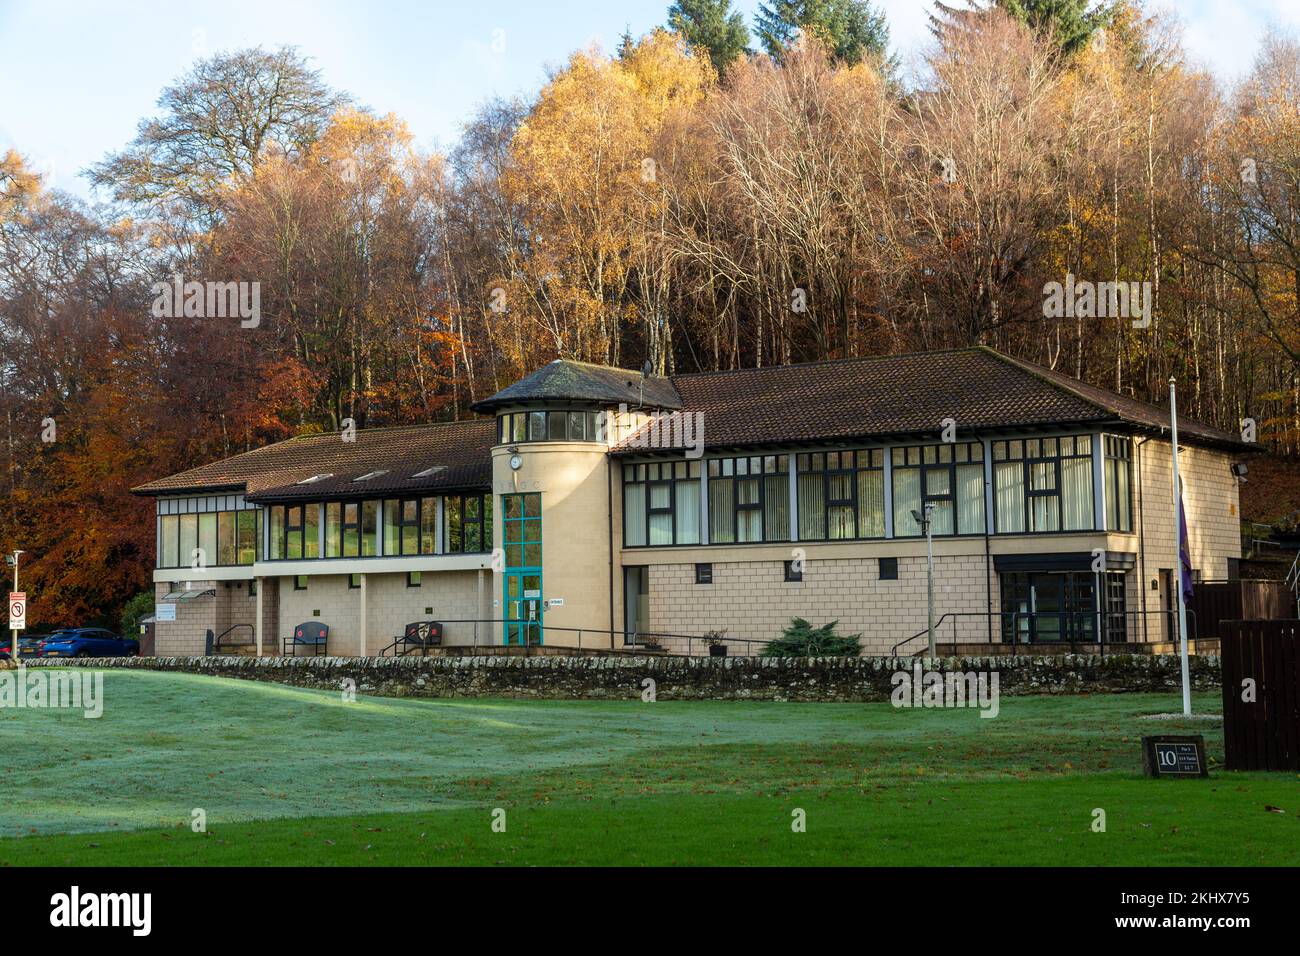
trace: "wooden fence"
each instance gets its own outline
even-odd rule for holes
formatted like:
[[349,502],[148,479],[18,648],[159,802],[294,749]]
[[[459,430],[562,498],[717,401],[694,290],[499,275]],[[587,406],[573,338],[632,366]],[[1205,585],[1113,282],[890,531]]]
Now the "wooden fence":
[[1300,620],[1243,620],[1223,622],[1221,656],[1226,768],[1232,770],[1300,770]]
[[[1189,637],[1211,639],[1219,637],[1221,621],[1289,619],[1296,614],[1294,599],[1282,581],[1262,580],[1235,580],[1224,582],[1201,582],[1196,584],[1188,608],[1192,613],[1189,618]],[[1177,631],[1175,623],[1170,631]]]

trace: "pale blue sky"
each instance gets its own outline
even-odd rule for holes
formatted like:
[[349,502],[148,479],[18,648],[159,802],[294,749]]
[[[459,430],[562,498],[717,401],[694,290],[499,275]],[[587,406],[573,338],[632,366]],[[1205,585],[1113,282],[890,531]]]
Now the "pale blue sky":
[[[297,44],[330,83],[377,110],[402,115],[425,148],[450,144],[476,104],[492,96],[534,92],[550,67],[560,65],[571,51],[595,41],[610,50],[626,26],[636,35],[664,22],[669,0],[557,0],[537,2],[410,0],[198,0],[89,2],[85,0],[0,0],[0,148],[17,147],[59,187],[86,197],[88,188],[78,171],[131,139],[139,119],[153,111],[159,91],[205,52],[250,45]],[[1191,54],[1228,79],[1249,68],[1260,35],[1271,23],[1300,34],[1300,0],[1182,0],[1168,5],[1179,12]],[[924,22],[929,0],[876,0],[888,13],[895,50],[906,60],[929,39]],[[751,19],[759,0],[739,0],[733,4]]]

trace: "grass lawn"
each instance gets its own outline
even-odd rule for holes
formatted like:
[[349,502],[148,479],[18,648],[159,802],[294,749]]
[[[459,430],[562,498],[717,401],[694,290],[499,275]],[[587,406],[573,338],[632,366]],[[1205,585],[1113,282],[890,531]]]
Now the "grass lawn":
[[[814,704],[469,700],[418,701],[362,697],[346,704],[337,693],[149,671],[105,671],[104,717],[88,721],[77,711],[0,709],[0,865],[197,864],[923,864],[1300,865],[1300,781],[1295,774],[1236,774],[1213,769],[1209,780],[1153,781],[1142,777],[1139,738],[1143,733],[1205,733],[1212,767],[1223,757],[1220,723],[1142,720],[1141,715],[1179,709],[1177,695],[1003,698],[997,719],[979,719],[977,711],[895,709],[887,704]],[[1199,695],[1195,709],[1218,712],[1218,695]],[[189,823],[196,808],[206,814],[206,833],[193,833]],[[1106,811],[1106,832],[1091,830],[1097,808]],[[807,832],[792,832],[793,813],[802,810]],[[497,808],[505,812],[505,833],[491,827]]]

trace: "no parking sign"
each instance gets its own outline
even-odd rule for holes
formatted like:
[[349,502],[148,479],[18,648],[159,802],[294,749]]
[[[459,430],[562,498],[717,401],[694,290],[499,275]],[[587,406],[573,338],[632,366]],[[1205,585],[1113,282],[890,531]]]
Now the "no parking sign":
[[12,630],[25,629],[26,603],[26,592],[9,592],[9,623]]

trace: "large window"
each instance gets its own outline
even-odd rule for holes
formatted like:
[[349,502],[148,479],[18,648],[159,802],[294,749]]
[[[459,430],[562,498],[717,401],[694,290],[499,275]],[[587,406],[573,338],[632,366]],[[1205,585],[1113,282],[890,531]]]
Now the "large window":
[[1128,532],[1133,531],[1132,508],[1132,442],[1128,437],[1104,436],[1104,478],[1107,531]]
[[798,532],[800,540],[830,540],[885,537],[884,483],[884,449],[799,454],[797,458]]
[[274,505],[267,508],[270,531],[269,554],[271,560],[289,560],[314,559],[320,557],[319,536],[321,505],[316,502],[302,505]]
[[492,546],[491,495],[449,495],[444,498],[444,553],[480,553],[490,551]]
[[679,460],[625,465],[623,469],[624,483],[624,546],[700,544],[700,462]]
[[789,458],[786,454],[750,457],[713,459],[708,462],[709,531],[710,543],[715,544],[789,540]]
[[258,553],[258,540],[259,511],[250,510],[232,510],[182,515],[159,515],[158,520],[160,542],[158,568],[192,567],[196,559],[195,549],[202,549],[203,564],[207,567],[222,567],[254,564]]
[[[1099,618],[1108,643],[1122,643],[1126,638],[1125,576],[1123,572],[1051,572],[1037,573],[1005,572],[1000,575],[1002,603],[1002,641],[1009,643],[1014,639],[1017,643],[1093,642],[1097,640]],[[1096,590],[1098,580],[1103,585],[1101,595]]]
[[1094,527],[1094,509],[1091,435],[994,441],[992,444],[996,529],[1000,533],[1048,532],[1086,530]]
[[551,411],[516,412],[498,415],[497,444],[510,444],[540,441],[561,441],[594,442],[600,440],[602,433],[598,423],[602,412],[584,410],[555,410]]
[[921,536],[923,530],[913,513],[923,514],[926,504],[933,504],[931,515],[931,531],[932,535],[983,534],[986,528],[983,462],[983,445],[978,442],[960,442],[892,449],[893,511],[895,537]]
[[404,556],[419,555],[421,551],[421,523],[420,519],[421,503],[419,499],[408,499],[396,500],[390,499],[383,502],[384,556]]

